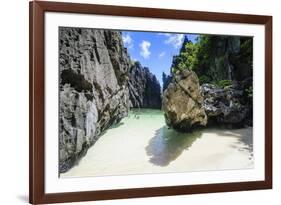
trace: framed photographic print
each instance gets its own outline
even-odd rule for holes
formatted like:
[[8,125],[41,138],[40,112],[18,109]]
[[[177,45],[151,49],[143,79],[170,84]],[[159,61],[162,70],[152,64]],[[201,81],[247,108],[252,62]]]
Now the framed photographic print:
[[272,182],[272,16],[267,16],[160,9],[33,1],[30,5],[30,203],[48,203],[158,196],[263,189],[271,189]]

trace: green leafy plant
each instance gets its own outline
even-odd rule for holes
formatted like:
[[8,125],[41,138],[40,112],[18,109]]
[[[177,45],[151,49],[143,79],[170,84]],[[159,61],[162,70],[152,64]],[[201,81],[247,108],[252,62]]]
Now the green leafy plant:
[[248,37],[232,37],[226,36],[206,35],[202,34],[198,36],[196,41],[192,42],[186,36],[181,47],[179,54],[173,57],[171,68],[171,74],[175,74],[177,71],[181,71],[187,69],[194,71],[197,75],[200,81],[200,84],[207,83],[213,83],[221,87],[225,87],[232,84],[232,80],[241,81],[250,76],[252,76],[252,46],[253,48],[252,38]]
[[232,81],[230,80],[219,80],[221,81],[217,81],[215,84],[220,87],[223,88],[227,87],[228,86],[232,85]]
[[204,84],[205,83],[210,83],[210,77],[209,77],[205,75],[201,75],[200,77],[199,75],[199,81],[200,85]]
[[245,89],[245,90],[247,97],[251,98],[252,96],[253,98],[253,88],[251,85],[250,87]]

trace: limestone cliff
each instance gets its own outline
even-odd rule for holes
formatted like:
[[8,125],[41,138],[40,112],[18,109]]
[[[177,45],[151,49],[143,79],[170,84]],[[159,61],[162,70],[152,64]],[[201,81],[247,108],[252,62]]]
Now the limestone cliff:
[[101,30],[91,29],[69,28],[59,27],[59,54],[60,90],[59,102],[60,106],[59,114],[60,122],[59,127],[60,131],[59,142],[59,171],[64,172],[74,165],[77,161],[98,138],[101,132],[127,115],[129,107],[129,98],[128,81],[130,64],[130,60],[126,50],[123,45],[121,33],[117,31]]
[[131,107],[138,108],[153,108],[160,109],[161,107],[161,88],[159,83],[155,76],[151,73],[147,67],[142,67],[140,63],[138,62],[134,62],[131,67],[130,69],[129,76],[130,74],[129,81],[130,105]]

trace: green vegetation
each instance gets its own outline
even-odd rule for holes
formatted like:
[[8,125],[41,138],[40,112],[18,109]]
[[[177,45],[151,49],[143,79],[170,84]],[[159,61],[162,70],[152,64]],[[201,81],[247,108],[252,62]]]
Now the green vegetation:
[[215,84],[220,87],[223,88],[227,87],[228,86],[232,85],[232,81],[230,80],[221,80],[215,83]]
[[232,80],[241,81],[252,76],[252,38],[248,37],[226,36],[204,35],[200,35],[195,43],[191,42],[186,36],[178,56],[174,56],[171,68],[171,74],[186,69],[193,70],[199,76],[200,84],[205,83],[213,83],[223,87],[230,85]]
[[171,70],[174,72],[178,70],[190,69],[191,70],[195,69],[197,67],[194,67],[198,64],[197,60],[198,61],[197,57],[198,49],[199,48],[197,44],[193,44],[186,36],[185,38],[182,47],[178,56],[174,56]]
[[210,82],[210,78],[209,77],[205,75],[201,75],[200,77],[199,75],[199,82],[200,84],[209,83]]
[[245,92],[248,98],[252,98],[253,96],[253,88],[251,85],[250,87],[245,89]]

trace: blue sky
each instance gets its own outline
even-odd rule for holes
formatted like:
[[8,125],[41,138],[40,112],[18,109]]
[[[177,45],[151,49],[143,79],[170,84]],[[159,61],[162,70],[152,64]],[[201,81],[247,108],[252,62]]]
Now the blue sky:
[[169,75],[170,68],[172,61],[173,56],[178,54],[183,42],[185,34],[189,40],[195,42],[198,35],[194,34],[165,33],[151,32],[126,31],[122,31],[122,36],[125,47],[127,47],[130,56],[132,60],[136,61],[137,60],[144,66],[148,67],[150,71],[155,75],[162,86],[162,71]]

